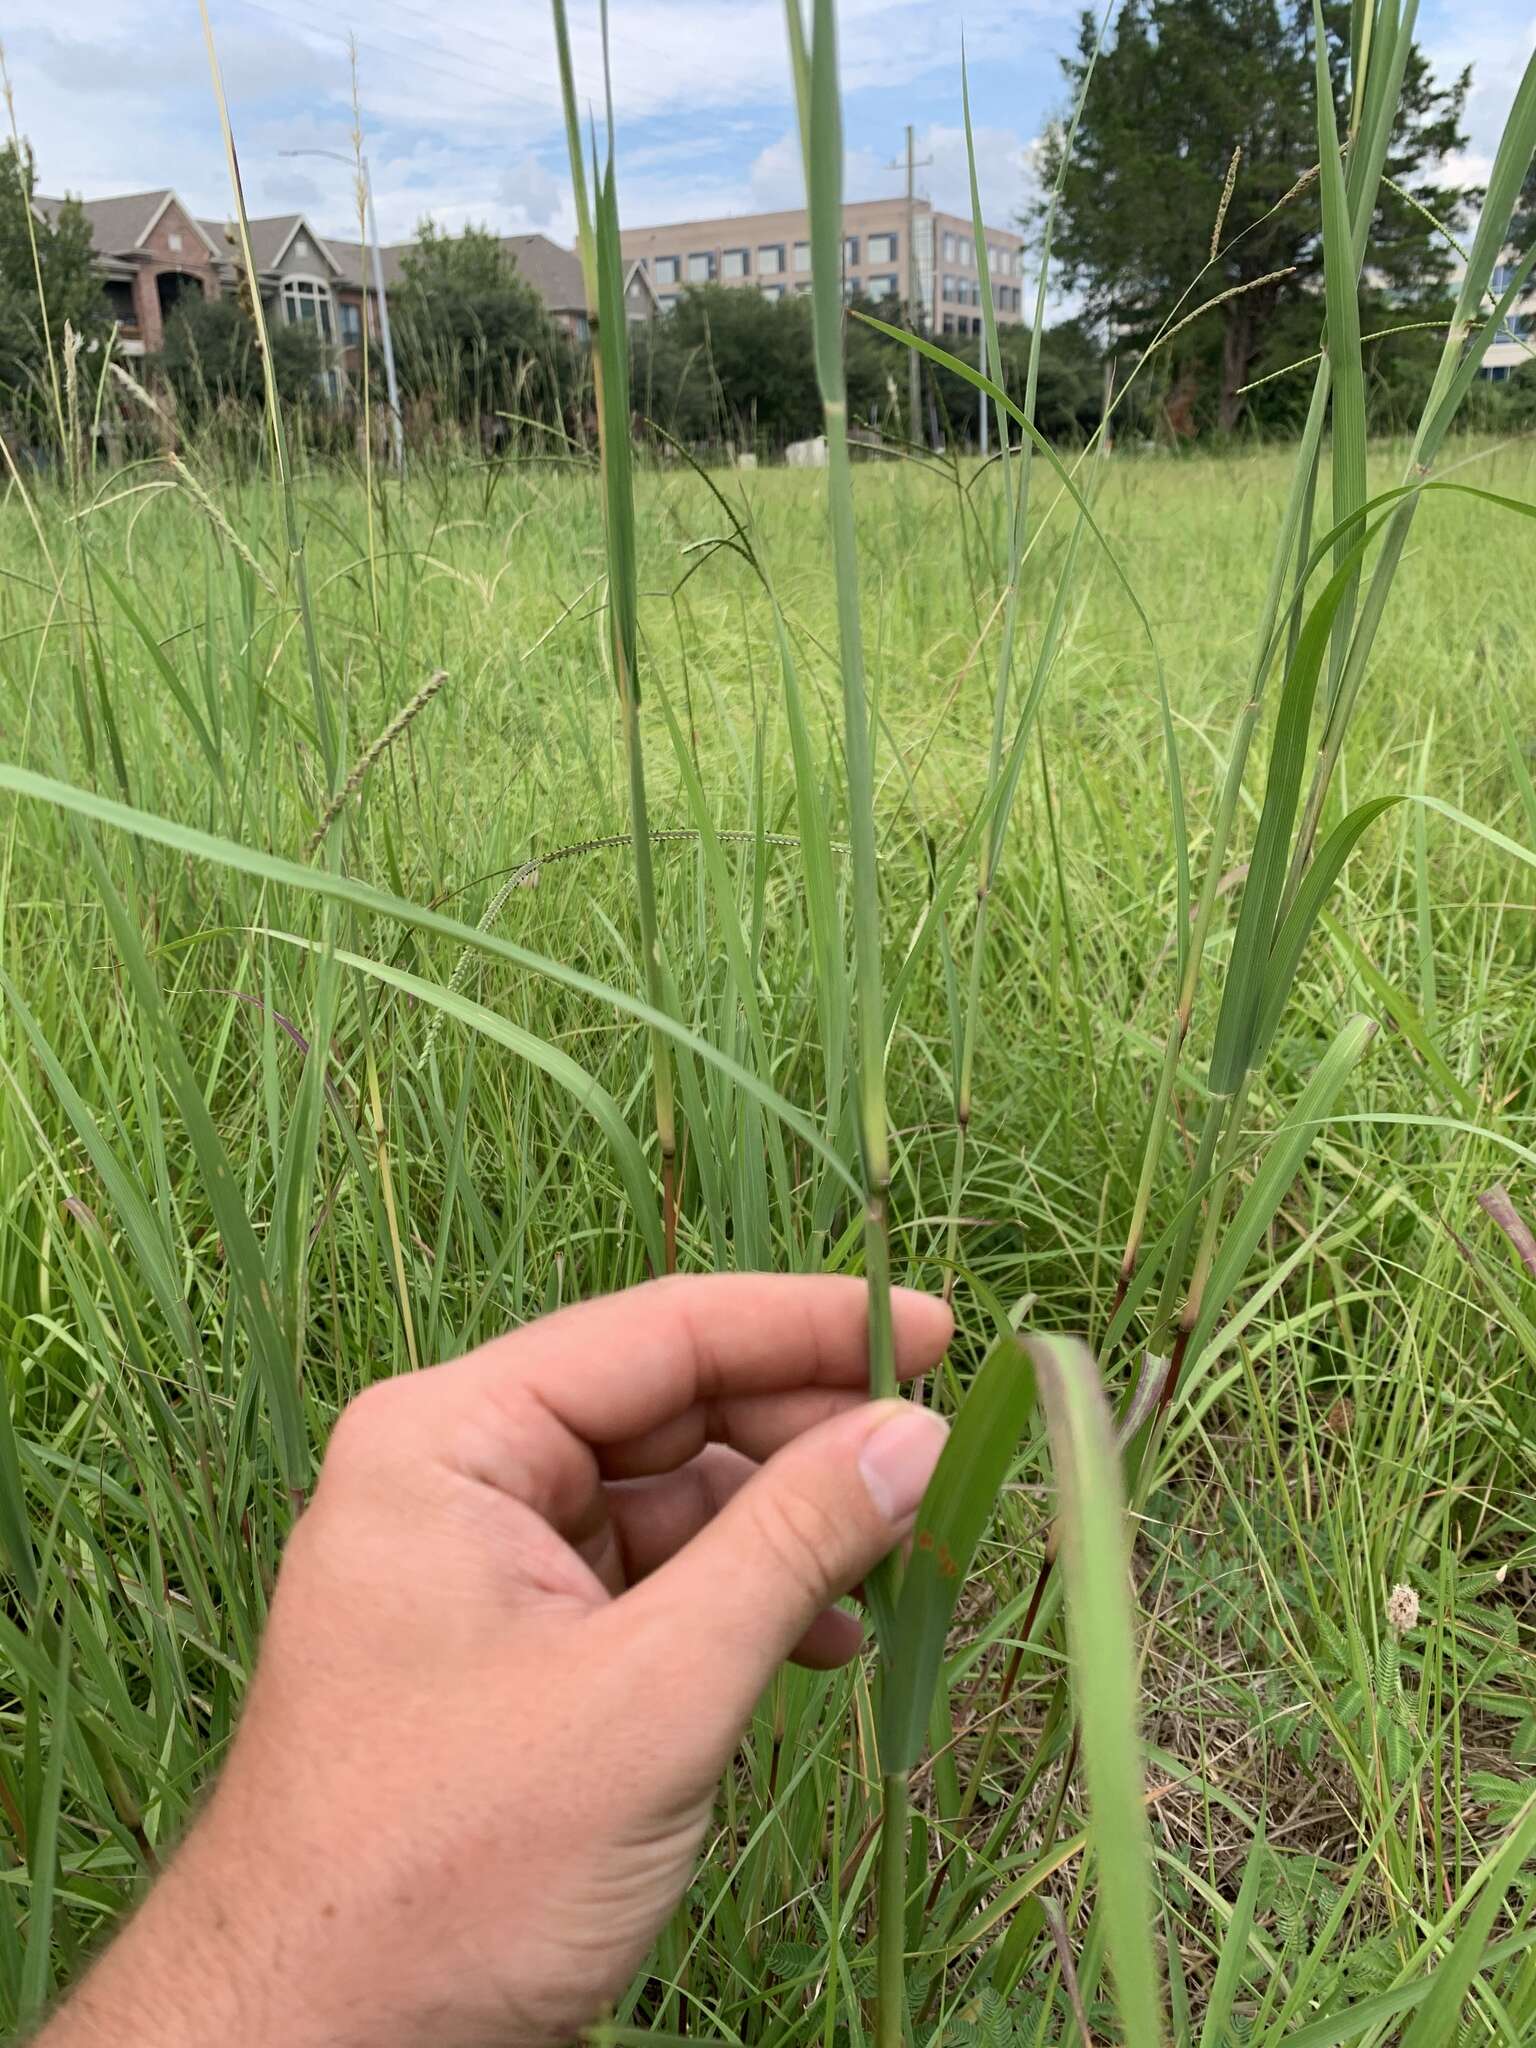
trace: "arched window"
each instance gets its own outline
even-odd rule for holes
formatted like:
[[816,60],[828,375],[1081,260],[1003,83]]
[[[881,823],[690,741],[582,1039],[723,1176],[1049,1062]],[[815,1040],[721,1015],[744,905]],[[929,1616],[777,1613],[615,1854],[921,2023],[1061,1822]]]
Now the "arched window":
[[282,285],[282,298],[285,321],[291,325],[308,324],[315,328],[323,342],[328,346],[334,345],[336,337],[336,315],[330,287],[324,280],[303,275],[284,278]]

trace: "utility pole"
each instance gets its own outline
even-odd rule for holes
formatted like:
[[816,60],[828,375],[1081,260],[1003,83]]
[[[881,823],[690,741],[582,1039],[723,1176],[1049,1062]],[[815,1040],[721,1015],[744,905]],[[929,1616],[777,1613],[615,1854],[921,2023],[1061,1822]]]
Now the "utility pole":
[[[984,463],[989,454],[989,420],[988,401],[984,393],[980,395],[979,418],[979,454]],[[987,377],[989,372],[987,326],[983,318],[980,339],[980,353],[979,364],[982,377]]]
[[[915,171],[933,162],[932,158],[917,160],[914,155],[914,128],[909,124],[905,128],[906,226],[909,321],[914,331],[922,334],[924,322],[924,303],[915,234]],[[922,374],[921,359],[917,350],[909,350],[908,428],[910,439],[921,443]]]
[[[381,343],[384,355],[393,464],[398,475],[403,475],[404,463],[403,426],[387,299],[384,284],[381,252],[368,161],[362,156],[360,164],[365,200],[374,290],[378,305]],[[282,149],[278,155],[288,158],[307,156],[324,157],[353,166],[355,159],[343,153],[322,148]],[[366,319],[366,291],[363,315]]]

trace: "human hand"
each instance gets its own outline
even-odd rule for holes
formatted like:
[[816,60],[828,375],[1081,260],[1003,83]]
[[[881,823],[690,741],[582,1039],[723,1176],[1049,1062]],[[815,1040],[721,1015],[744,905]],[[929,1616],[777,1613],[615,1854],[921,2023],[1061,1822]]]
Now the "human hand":
[[[340,1417],[312,1503],[289,1541],[244,1718],[210,1805],[138,1915],[45,2033],[46,2048],[156,2047],[468,2048],[565,2041],[625,1986],[688,1882],[719,1778],[764,1686],[785,1656],[828,1667],[856,1652],[859,1623],[832,1605],[908,1532],[945,1435],[940,1419],[909,1404],[865,1401],[866,1288],[850,1278],[739,1276],[664,1281],[556,1313],[452,1364],[375,1385]],[[935,1362],[951,1334],[949,1311],[929,1297],[898,1291],[893,1301],[899,1369],[907,1376]]]

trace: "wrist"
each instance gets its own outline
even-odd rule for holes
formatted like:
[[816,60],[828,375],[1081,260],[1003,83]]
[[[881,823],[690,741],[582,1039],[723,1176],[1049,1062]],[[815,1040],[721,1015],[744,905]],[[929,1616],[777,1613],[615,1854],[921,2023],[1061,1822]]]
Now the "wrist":
[[219,2048],[267,2048],[278,2040],[287,2048],[333,2048],[377,2038],[370,2019],[360,2025],[345,2013],[322,1957],[323,1941],[302,1905],[272,1898],[252,1871],[253,1851],[249,1841],[235,1860],[224,1856],[206,1818],[190,1836],[138,1910],[41,2035],[37,2048]]

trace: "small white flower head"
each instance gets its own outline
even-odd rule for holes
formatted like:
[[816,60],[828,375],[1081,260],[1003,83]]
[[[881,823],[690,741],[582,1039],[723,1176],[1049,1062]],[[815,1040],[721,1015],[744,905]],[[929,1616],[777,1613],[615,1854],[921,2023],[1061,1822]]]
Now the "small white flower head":
[[1419,1600],[1416,1591],[1406,1584],[1400,1583],[1394,1586],[1387,1602],[1386,1617],[1389,1625],[1398,1636],[1416,1628],[1419,1616]]
[[1508,1568],[1507,1564],[1501,1564],[1497,1569],[1494,1575],[1495,1584],[1502,1585],[1505,1583]]

